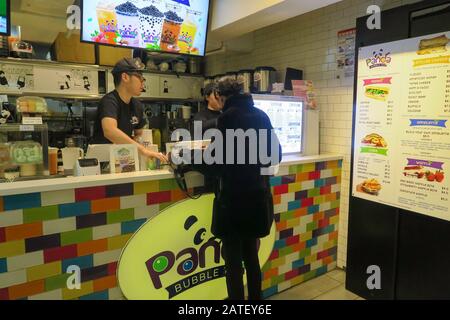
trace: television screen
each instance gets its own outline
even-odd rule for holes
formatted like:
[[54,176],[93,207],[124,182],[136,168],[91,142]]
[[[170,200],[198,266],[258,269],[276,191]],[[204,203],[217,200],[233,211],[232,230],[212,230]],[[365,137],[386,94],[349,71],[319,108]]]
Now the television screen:
[[10,34],[10,11],[9,0],[0,0],[0,35],[4,35],[9,36]]
[[302,153],[303,125],[303,103],[299,98],[283,96],[261,95],[253,95],[255,107],[265,112],[268,116],[276,133],[282,147],[283,154]]
[[205,55],[209,8],[209,0],[140,0],[136,1],[118,0],[90,0],[82,2],[82,29],[81,33],[82,41],[134,48],[140,48],[155,51],[201,56]]

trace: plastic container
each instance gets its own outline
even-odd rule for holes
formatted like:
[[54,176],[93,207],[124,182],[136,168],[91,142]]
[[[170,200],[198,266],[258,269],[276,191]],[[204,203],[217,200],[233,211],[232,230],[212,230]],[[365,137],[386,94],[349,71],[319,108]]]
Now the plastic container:
[[32,177],[37,175],[37,165],[35,164],[25,164],[20,166],[20,176],[23,177]]
[[187,70],[187,65],[184,61],[180,60],[178,60],[174,62],[173,67],[173,71],[177,72],[178,73],[185,73]]
[[0,144],[0,167],[4,167],[9,165],[11,160],[10,155],[10,145],[8,144]]
[[5,169],[4,174],[4,178],[8,181],[13,181],[19,178],[20,176],[20,168],[16,166],[17,167],[11,167],[7,169]]
[[21,97],[17,99],[17,108],[18,112],[23,113],[38,113],[40,114],[49,112],[48,111],[48,107],[45,99],[38,97],[24,96],[26,97]]
[[41,144],[33,141],[20,141],[18,142],[14,142],[11,146],[10,152],[11,162],[16,165],[43,164],[43,153]]

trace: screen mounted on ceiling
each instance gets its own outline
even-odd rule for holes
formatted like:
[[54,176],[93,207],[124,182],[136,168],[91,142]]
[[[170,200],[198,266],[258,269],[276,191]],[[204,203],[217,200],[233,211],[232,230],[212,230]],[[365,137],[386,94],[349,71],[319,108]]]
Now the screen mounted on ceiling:
[[82,4],[82,28],[81,35],[82,41],[102,44],[164,52],[201,56],[205,55],[209,8],[210,0],[141,0],[137,1],[115,0],[84,0]]
[[0,35],[9,36],[10,34],[10,1],[8,0],[0,0]]

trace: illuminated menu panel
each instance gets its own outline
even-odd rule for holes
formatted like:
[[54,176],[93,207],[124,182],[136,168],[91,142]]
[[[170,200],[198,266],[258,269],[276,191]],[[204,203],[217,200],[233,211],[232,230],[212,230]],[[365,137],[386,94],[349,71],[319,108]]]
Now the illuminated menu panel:
[[268,116],[280,141],[284,154],[293,153],[299,153],[302,151],[303,115],[303,103],[297,99],[292,97],[270,96],[254,95],[254,100],[255,106],[265,112]]
[[352,195],[356,197],[393,206],[450,221],[450,208],[449,195],[450,181],[449,175],[450,161],[450,51],[448,44],[450,40],[450,32],[437,34],[361,48],[359,54],[357,98],[356,112]]

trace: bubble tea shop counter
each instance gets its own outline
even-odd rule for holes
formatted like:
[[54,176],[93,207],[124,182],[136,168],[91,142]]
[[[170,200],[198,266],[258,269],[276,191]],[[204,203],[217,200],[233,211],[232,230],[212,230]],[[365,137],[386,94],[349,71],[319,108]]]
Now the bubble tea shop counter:
[[[203,244],[212,238],[209,230],[210,218],[209,204],[202,206],[209,198],[208,194],[197,200],[188,199],[186,193],[180,190],[172,170],[166,167],[156,170],[141,171],[139,166],[132,172],[79,176],[63,176],[56,178],[50,175],[50,163],[54,161],[54,150],[48,149],[47,132],[49,125],[44,119],[43,125],[9,124],[17,132],[7,133],[15,149],[6,151],[4,140],[0,148],[0,161],[18,164],[18,172],[3,172],[3,181],[0,185],[0,300],[35,299],[164,299],[223,299],[226,291],[225,280],[220,274],[194,289],[189,287],[181,293],[165,290],[182,280],[175,267],[160,276],[162,289],[149,276],[150,269],[141,269],[148,274],[139,288],[119,284],[118,262],[127,243],[142,226],[163,225],[162,234],[157,246],[148,252],[140,252],[146,262],[158,250],[174,252],[194,246],[195,252],[200,252]],[[296,154],[286,155],[277,175],[270,180],[274,197],[275,217],[272,238],[267,245],[263,271],[263,295],[267,297],[336,268],[342,158],[334,155],[317,155],[318,112],[303,110],[301,147]],[[215,259],[208,248],[204,262],[187,272],[188,276],[201,273],[207,278],[207,270],[221,267],[224,261]],[[193,172],[187,179],[189,192],[198,194],[203,191],[204,177]],[[73,265],[80,271],[81,290],[70,290],[67,286]],[[20,181],[29,164],[33,162],[38,174],[46,179],[28,179]],[[197,245],[192,240],[190,226],[203,231]],[[198,221],[184,214],[190,211],[176,210],[179,205],[193,209]],[[27,146],[17,143],[22,139],[29,141]],[[217,295],[211,292],[211,288],[219,288]],[[121,265],[126,267],[127,260],[123,258]],[[4,128],[0,124],[0,134],[4,135]],[[144,297],[138,293],[144,289]],[[6,178],[16,181],[7,183]],[[124,282],[132,285],[132,280]],[[175,215],[168,214],[175,210]]]

